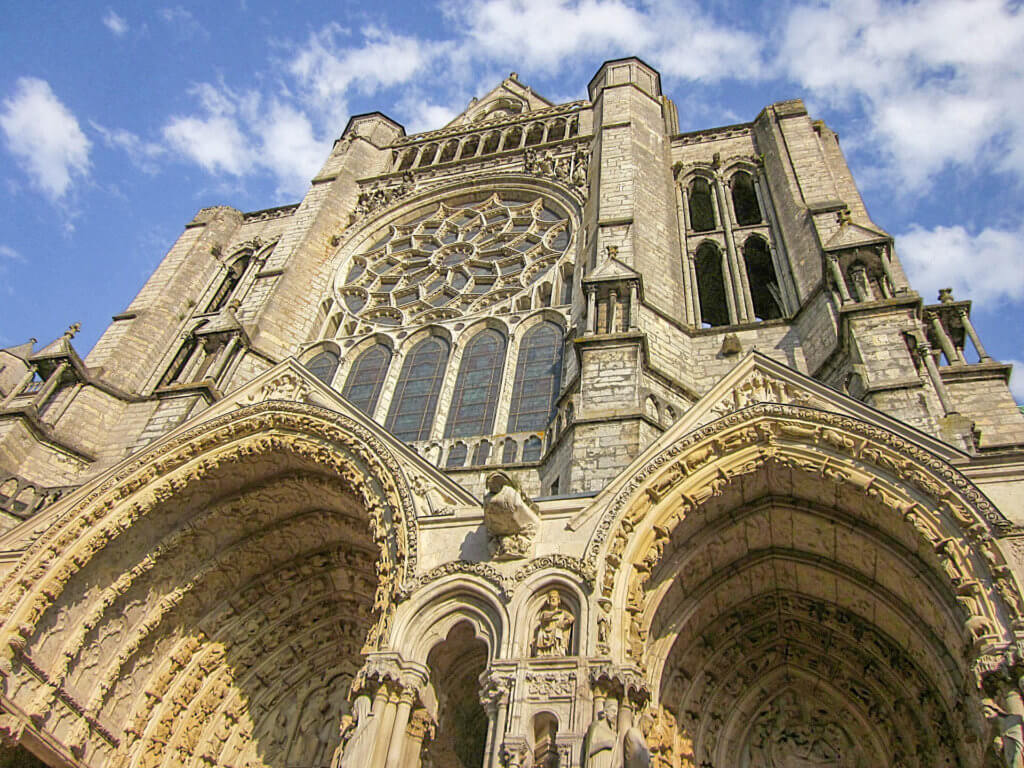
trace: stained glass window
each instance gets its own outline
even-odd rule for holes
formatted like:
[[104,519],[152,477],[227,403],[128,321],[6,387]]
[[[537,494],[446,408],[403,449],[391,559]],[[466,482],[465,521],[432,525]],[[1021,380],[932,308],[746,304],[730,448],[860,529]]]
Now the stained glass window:
[[351,367],[341,394],[365,414],[372,416],[387,374],[392,353],[385,344],[376,344],[360,354]]
[[399,439],[407,441],[425,440],[429,438],[449,351],[448,345],[443,339],[432,336],[420,342],[409,352],[403,365],[385,426]]
[[339,363],[339,356],[333,352],[326,351],[319,354],[305,364],[310,372],[324,383],[330,386]]
[[560,381],[562,357],[562,334],[559,326],[551,322],[542,322],[526,333],[522,340],[519,351],[509,417],[508,432],[537,431],[545,429],[553,414]]
[[499,392],[505,352],[505,339],[498,331],[488,329],[480,332],[471,339],[464,351],[451,405],[445,437],[458,437],[489,434],[493,431],[493,423]]

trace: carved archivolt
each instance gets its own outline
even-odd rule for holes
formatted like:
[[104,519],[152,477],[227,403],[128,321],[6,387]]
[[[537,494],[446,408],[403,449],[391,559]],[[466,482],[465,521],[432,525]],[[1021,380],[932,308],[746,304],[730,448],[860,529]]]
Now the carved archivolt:
[[[588,549],[588,561],[601,569],[600,593],[610,599],[624,568],[628,586],[623,587],[639,611],[646,577],[660,560],[672,531],[685,517],[721,495],[728,486],[747,475],[773,467],[796,469],[835,486],[841,486],[883,505],[915,528],[923,544],[934,550],[954,587],[970,582],[986,585],[1007,582],[998,591],[1002,609],[1016,624],[1022,621],[1016,587],[991,539],[1008,528],[1009,524],[968,480],[942,460],[884,430],[849,417],[791,405],[765,403],[752,406],[706,426],[672,444],[646,463],[612,500],[598,524]],[[965,598],[962,602],[976,620],[977,631],[1003,626],[989,600]],[[983,559],[970,555],[985,552]]]
[[[397,594],[415,565],[417,539],[413,499],[397,460],[380,440],[353,420],[310,404],[265,402],[241,408],[158,444],[68,499],[52,526],[35,541],[5,581],[0,599],[5,619],[0,671],[7,695],[38,726],[56,733],[77,759],[88,753],[92,764],[140,765],[277,761],[317,764],[336,747],[338,712],[363,651],[386,644]],[[320,728],[329,720],[335,731]]]

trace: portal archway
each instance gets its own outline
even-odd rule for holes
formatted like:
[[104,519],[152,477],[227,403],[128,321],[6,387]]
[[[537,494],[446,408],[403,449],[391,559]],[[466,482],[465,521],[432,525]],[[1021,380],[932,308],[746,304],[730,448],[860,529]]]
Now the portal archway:
[[1001,654],[1014,643],[1011,627],[1021,625],[1021,601],[993,537],[999,520],[986,516],[985,499],[949,466],[872,425],[808,408],[761,403],[739,411],[673,443],[649,459],[612,502],[591,546],[603,554],[601,588],[619,632],[610,639],[609,654],[647,671],[657,722],[671,722],[698,764],[752,766],[980,765],[984,754],[977,681],[983,658]]
[[72,756],[88,765],[155,766],[188,765],[314,766],[328,764],[340,738],[338,726],[347,709],[346,695],[367,651],[386,644],[394,593],[416,547],[409,493],[395,459],[362,426],[338,414],[312,406],[273,401],[245,407],[151,448],[107,478],[76,494],[62,516],[26,554],[3,591],[7,661],[5,707],[26,713],[31,727],[70,747]]

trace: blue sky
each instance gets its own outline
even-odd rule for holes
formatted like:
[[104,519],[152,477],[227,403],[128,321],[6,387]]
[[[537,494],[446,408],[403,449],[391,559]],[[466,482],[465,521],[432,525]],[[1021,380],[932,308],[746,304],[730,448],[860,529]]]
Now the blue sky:
[[[226,0],[216,3],[95,3],[82,1],[21,4],[7,10],[0,43],[0,346],[35,337],[45,344],[76,320],[84,325],[76,343],[83,354],[93,345],[113,314],[122,311],[198,208],[223,203],[249,211],[298,200],[351,114],[380,109],[413,132],[438,127],[511,72],[555,102],[584,97],[586,83],[604,59],[637,54],[661,71],[664,90],[679,106],[682,131],[748,121],[767,103],[799,96],[838,133],[875,222],[897,236],[897,248],[915,287],[931,302],[940,286],[975,301],[973,317],[991,354],[1003,360],[1024,360],[1024,56],[1024,13],[1017,4],[985,0],[937,0],[906,4],[868,0],[696,3],[683,0],[465,0],[434,3]],[[1023,369],[1013,381],[1018,401],[1024,402]]]

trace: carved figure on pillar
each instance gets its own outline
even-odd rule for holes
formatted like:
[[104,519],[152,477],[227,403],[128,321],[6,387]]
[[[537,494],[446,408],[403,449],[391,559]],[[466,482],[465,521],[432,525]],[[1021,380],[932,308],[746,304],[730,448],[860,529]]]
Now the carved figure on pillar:
[[509,475],[503,472],[494,472],[488,476],[486,482],[487,492],[484,498],[484,523],[491,537],[490,548],[492,557],[496,560],[509,560],[529,557],[532,553],[534,541],[540,526],[540,518],[534,505]]
[[[623,739],[623,768],[651,768],[651,754],[642,728],[634,724],[626,730]],[[649,728],[653,718],[648,714],[644,714],[641,723]]]
[[617,718],[617,701],[612,698],[607,698],[587,732],[584,745],[584,768],[612,768],[617,740],[616,722]]
[[983,701],[983,715],[994,725],[994,745],[1001,756],[1006,768],[1024,768],[1024,718],[1006,711],[990,698]]
[[370,726],[372,719],[370,696],[361,693],[355,700],[352,714],[343,718],[341,728],[341,742],[336,751],[331,764],[332,768],[361,768],[368,764],[373,744],[373,732]]
[[533,647],[533,655],[539,657],[552,657],[569,655],[571,634],[575,618],[572,613],[562,607],[560,594],[555,588],[548,591],[544,606],[538,616]]

